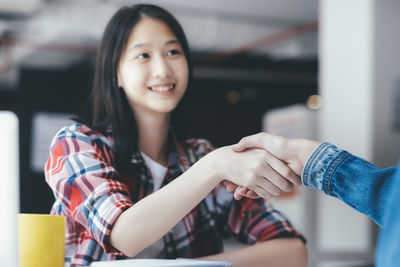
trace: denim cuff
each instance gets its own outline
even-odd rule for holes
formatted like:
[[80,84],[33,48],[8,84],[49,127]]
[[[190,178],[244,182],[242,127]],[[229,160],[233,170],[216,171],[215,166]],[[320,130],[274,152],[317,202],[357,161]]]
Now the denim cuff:
[[334,172],[344,155],[345,151],[327,142],[324,142],[317,147],[311,155],[306,163],[302,173],[302,180],[303,184],[309,187],[317,189],[324,192],[329,195],[333,195],[332,194],[330,187],[331,178]]

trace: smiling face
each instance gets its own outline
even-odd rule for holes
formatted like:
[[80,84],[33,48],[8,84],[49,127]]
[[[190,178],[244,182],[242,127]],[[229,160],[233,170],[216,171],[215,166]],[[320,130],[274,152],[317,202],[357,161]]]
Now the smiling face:
[[128,99],[130,105],[136,115],[143,113],[170,113],[177,105],[183,96],[185,92],[188,82],[188,64],[181,46],[179,42],[167,24],[159,20],[147,17],[143,17],[135,26],[131,33],[126,47],[121,56],[118,69],[118,86],[122,87]]

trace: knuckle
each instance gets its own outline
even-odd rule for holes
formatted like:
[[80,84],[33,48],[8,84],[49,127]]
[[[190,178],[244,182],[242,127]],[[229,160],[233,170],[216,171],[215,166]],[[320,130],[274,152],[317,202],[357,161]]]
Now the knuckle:
[[273,161],[274,158],[276,158],[267,151],[265,150],[261,150],[259,151],[260,155],[260,162],[261,160],[263,164],[267,164],[270,165]]
[[274,188],[270,190],[270,193],[274,196],[279,196],[280,195],[282,191],[276,188]]
[[251,165],[251,169],[252,173],[257,173],[260,169],[260,163],[257,161],[255,162]]
[[285,166],[284,166],[281,171],[281,175],[286,178],[288,178],[292,176],[292,171],[289,167]]
[[288,192],[292,190],[293,185],[291,183],[287,182],[283,184],[282,187],[283,191]]
[[257,152],[260,158],[260,159],[265,160],[267,160],[269,158],[269,154],[266,150],[262,149],[258,149]]
[[268,164],[269,158],[270,158],[268,152],[267,152],[263,150],[257,150],[257,162],[259,165],[264,166],[266,164]]

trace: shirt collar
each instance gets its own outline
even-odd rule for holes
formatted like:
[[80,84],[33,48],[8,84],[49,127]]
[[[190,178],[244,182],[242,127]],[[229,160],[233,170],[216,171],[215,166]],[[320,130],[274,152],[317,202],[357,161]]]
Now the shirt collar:
[[[177,165],[186,169],[190,167],[190,166],[194,164],[194,162],[191,163],[189,158],[188,158],[182,145],[178,140],[173,132],[173,128],[170,128],[168,136],[168,168],[170,168]],[[131,160],[131,163],[136,164],[144,164],[144,160],[139,150],[138,150],[133,153]]]

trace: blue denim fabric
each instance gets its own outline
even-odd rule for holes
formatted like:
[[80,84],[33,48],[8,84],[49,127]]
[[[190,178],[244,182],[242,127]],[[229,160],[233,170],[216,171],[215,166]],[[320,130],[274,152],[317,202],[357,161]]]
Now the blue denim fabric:
[[396,167],[381,169],[366,161],[332,145],[326,142],[318,146],[309,159],[306,164],[302,174],[302,180],[304,185],[320,190],[328,195],[336,197],[340,199],[357,210],[367,215],[375,221],[378,225],[383,226],[381,232],[376,257],[376,262],[378,267],[389,267],[400,266],[400,209],[395,206],[400,204],[400,168]]
[[320,145],[312,154],[306,164],[302,174],[302,180],[304,185],[321,190],[328,195],[336,197],[340,199],[357,210],[371,217],[378,225],[382,226],[387,200],[392,193],[394,187],[396,167],[381,169],[370,163],[330,144],[325,142]]
[[400,207],[399,209],[400,201],[400,169],[399,167],[392,180],[395,180],[392,193],[387,204],[382,229],[380,233],[376,256],[376,267],[389,267],[400,266]]

